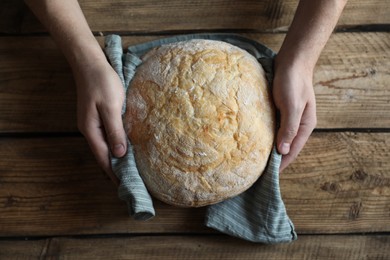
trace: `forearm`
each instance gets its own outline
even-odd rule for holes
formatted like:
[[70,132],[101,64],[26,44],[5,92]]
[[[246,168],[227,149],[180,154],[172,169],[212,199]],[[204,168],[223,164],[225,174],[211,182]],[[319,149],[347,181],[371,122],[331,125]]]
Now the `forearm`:
[[315,65],[341,14],[342,10],[346,4],[346,0],[300,0],[295,16],[279,52],[276,57],[274,66],[275,72],[273,84],[273,95],[275,103],[280,113],[280,125],[277,136],[277,146],[278,150],[283,156],[280,168],[281,171],[289,165],[298,155],[304,146],[316,125],[316,110],[315,95],[312,82],[314,69]]
[[104,54],[92,33],[82,12],[77,0],[25,0],[26,3],[50,33],[52,37],[64,54],[73,69],[74,70],[85,69],[99,61],[104,61],[105,57]]
[[100,46],[92,33],[82,12],[77,0],[24,0],[48,30],[57,44],[63,52],[71,66],[77,87],[77,122],[79,130],[86,138],[99,164],[116,184],[120,183],[112,171],[110,161],[110,150],[113,156],[123,157],[127,148],[126,134],[123,127],[121,112],[125,96],[123,85],[118,75],[109,64]]
[[307,71],[312,72],[321,52],[335,27],[347,0],[301,0],[298,6],[295,16],[284,41],[276,59],[276,65],[286,65],[293,66],[297,64],[304,66]]

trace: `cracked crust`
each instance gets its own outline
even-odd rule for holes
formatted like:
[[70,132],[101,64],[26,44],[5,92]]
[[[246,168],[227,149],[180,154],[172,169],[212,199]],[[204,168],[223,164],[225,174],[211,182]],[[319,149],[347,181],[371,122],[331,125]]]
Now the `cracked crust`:
[[216,203],[239,194],[249,188],[263,172],[272,148],[275,130],[274,109],[263,69],[253,56],[241,49],[227,43],[209,40],[192,40],[162,46],[149,51],[143,58],[143,63],[138,68],[129,88],[127,96],[127,110],[124,117],[126,131],[133,145],[138,169],[149,191],[157,198],[169,204],[186,207],[198,207]]

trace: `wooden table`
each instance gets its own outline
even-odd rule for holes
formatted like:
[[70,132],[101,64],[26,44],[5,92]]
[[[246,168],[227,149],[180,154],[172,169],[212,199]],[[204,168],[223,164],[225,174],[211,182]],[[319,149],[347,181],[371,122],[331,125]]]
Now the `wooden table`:
[[[193,259],[198,258],[221,259],[390,259],[390,10],[390,2],[386,0],[350,0],[317,65],[314,78],[318,110],[318,125],[298,159],[281,176],[281,190],[288,212],[296,227],[299,237],[295,243],[268,246],[246,242],[217,233],[203,226],[204,209],[180,209],[155,201],[157,216],[148,222],[138,222],[128,218],[125,204],[117,198],[116,189],[98,167],[85,141],[76,128],[76,98],[74,82],[68,65],[48,34],[20,0],[1,0],[0,6],[0,259],[50,258],[95,259],[133,258],[138,259]],[[236,32],[262,42],[277,51],[283,40],[297,5],[297,0],[278,1],[266,0],[223,1],[137,0],[108,1],[103,0],[79,0],[89,23],[99,42],[103,43],[103,35],[114,32],[124,36],[124,46],[170,35],[197,32]]]

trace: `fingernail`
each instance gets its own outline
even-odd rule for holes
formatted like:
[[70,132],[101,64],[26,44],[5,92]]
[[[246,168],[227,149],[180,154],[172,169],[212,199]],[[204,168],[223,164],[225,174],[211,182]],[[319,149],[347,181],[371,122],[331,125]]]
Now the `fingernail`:
[[288,154],[290,150],[290,144],[288,143],[282,143],[280,146],[280,153],[284,155]]
[[113,150],[113,154],[116,156],[123,156],[125,152],[125,149],[123,145],[121,144],[116,144],[115,146],[114,144]]

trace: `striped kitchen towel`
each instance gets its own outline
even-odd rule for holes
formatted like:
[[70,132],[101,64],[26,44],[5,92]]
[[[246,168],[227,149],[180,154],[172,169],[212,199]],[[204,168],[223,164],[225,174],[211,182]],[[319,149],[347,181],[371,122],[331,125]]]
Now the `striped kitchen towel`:
[[[269,244],[290,242],[298,238],[294,230],[294,226],[288,216],[280,193],[279,180],[279,168],[282,156],[273,148],[266,170],[255,184],[245,192],[235,197],[207,207],[204,225],[230,235],[254,242],[259,242]],[[138,66],[142,63],[140,57],[152,48],[169,43],[193,39],[207,39],[224,41],[244,49],[257,58],[264,68],[268,81],[272,87],[273,71],[273,60],[275,53],[265,46],[257,42],[235,34],[192,34],[161,39],[129,47],[126,53],[123,53],[121,38],[117,35],[108,35],[105,40],[105,52],[112,66],[119,76],[126,90]],[[118,189],[118,196],[127,203],[130,215],[136,220],[146,220],[152,218],[155,214],[152,200],[139,174],[134,157],[133,148],[128,140],[128,153],[122,158],[111,157],[112,168],[120,181],[120,185]],[[125,103],[122,112],[126,110]]]

